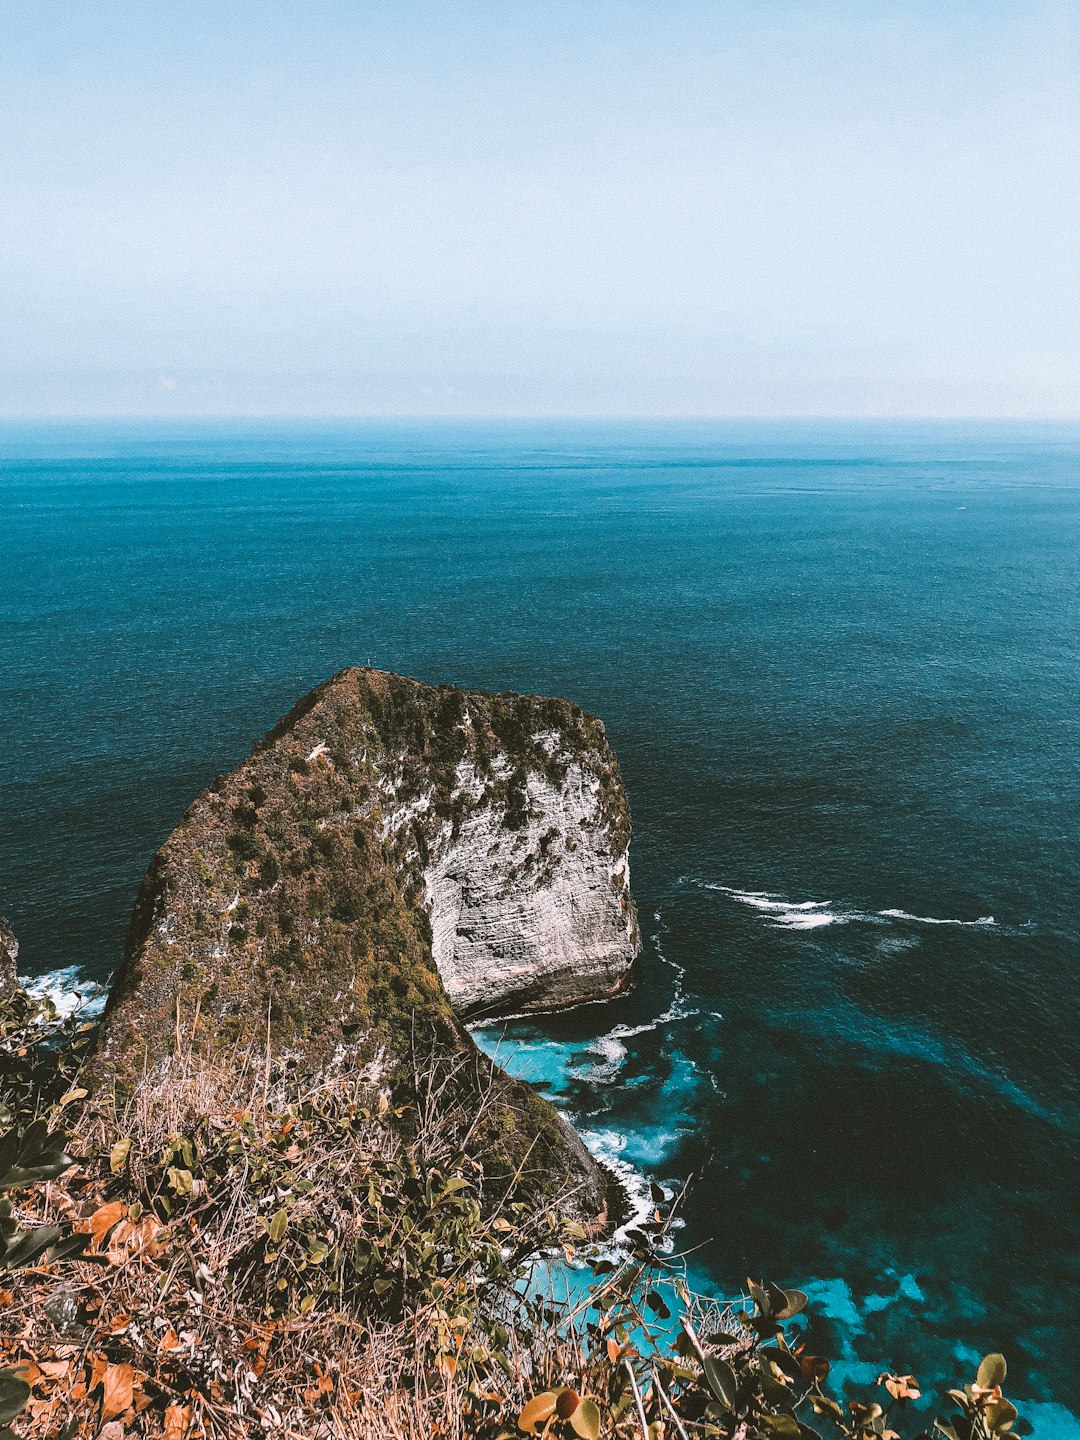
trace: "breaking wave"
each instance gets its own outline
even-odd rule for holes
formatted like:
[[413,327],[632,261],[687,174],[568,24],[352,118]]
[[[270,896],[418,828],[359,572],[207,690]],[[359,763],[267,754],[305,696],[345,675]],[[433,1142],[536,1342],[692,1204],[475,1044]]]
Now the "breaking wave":
[[67,1018],[78,1011],[85,1019],[95,1019],[104,1008],[107,995],[106,988],[85,978],[79,966],[70,966],[20,981],[26,992],[35,998],[51,1000],[60,1018]]

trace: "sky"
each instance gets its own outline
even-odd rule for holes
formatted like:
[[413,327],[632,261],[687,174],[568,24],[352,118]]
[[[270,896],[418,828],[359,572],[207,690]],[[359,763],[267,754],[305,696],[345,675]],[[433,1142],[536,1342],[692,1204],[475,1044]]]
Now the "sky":
[[283,0],[4,0],[0,5],[0,415],[1080,416],[1080,0]]

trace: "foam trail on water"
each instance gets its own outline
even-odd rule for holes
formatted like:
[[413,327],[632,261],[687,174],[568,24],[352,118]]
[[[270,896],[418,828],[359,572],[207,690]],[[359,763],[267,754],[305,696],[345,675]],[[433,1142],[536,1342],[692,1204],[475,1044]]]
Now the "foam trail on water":
[[694,1008],[687,1008],[685,997],[685,969],[665,955],[661,942],[661,935],[666,927],[661,912],[653,913],[658,927],[651,937],[656,954],[660,961],[673,971],[675,976],[672,999],[667,1009],[649,1021],[634,1025],[619,1024],[593,1041],[587,1048],[587,1053],[600,1055],[599,1061],[588,1070],[588,1078],[595,1083],[610,1083],[617,1075],[628,1054],[624,1041],[656,1030],[666,1025],[691,1019],[700,1016],[702,1012]]
[[612,1235],[608,1244],[616,1250],[625,1244],[627,1232],[651,1218],[654,1205],[651,1194],[650,1181],[622,1155],[628,1141],[625,1136],[614,1130],[594,1130],[584,1129],[579,1132],[592,1157],[615,1174],[627,1196],[630,1207],[630,1216]]
[[855,919],[872,918],[856,912],[834,910],[832,901],[790,901],[771,892],[751,892],[724,885],[704,883],[703,888],[725,894],[745,905],[761,912],[775,926],[788,929],[809,930],[836,924],[843,924]]
[[811,930],[837,924],[858,923],[880,925],[892,920],[921,924],[967,927],[990,927],[996,924],[993,916],[983,916],[973,920],[933,917],[917,915],[899,908],[889,908],[869,913],[853,907],[842,907],[832,900],[791,901],[773,892],[746,891],[730,886],[699,881],[702,888],[723,894],[761,913],[763,918],[775,927],[796,930]]
[[967,927],[985,927],[994,926],[996,922],[993,916],[984,916],[970,921],[948,918],[939,918],[915,915],[902,909],[894,908],[876,912],[881,916],[917,923],[931,925],[945,925]]

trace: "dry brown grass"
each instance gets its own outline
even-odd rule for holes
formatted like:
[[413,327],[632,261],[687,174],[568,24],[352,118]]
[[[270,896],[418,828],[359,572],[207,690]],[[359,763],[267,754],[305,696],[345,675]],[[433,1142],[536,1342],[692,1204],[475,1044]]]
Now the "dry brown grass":
[[[491,1254],[536,1252],[546,1220],[485,1216],[481,1202],[482,1170],[459,1151],[460,1118],[446,1115],[441,1097],[452,1076],[433,1081],[411,1122],[410,1140],[370,1075],[295,1088],[281,1066],[269,1071],[256,1048],[215,1070],[181,1049],[145,1079],[119,1111],[100,1100],[80,1117],[74,1137],[83,1162],[66,1176],[19,1197],[22,1223],[63,1223],[93,1234],[85,1257],[28,1272],[0,1300],[0,1363],[21,1365],[34,1390],[22,1427],[27,1440],[46,1440],[68,1425],[70,1440],[119,1440],[119,1436],[216,1437],[267,1436],[389,1437],[496,1435],[547,1371],[571,1363],[576,1341],[549,1343],[514,1327],[511,1270],[492,1282]],[[372,1211],[366,1183],[376,1174],[396,1204],[401,1175],[410,1194],[422,1183],[407,1179],[418,1166],[420,1175],[461,1183],[441,1204],[460,1203],[460,1220],[432,1234],[441,1236],[442,1254],[414,1274],[406,1230],[429,1213],[420,1199],[415,1212]],[[267,1220],[287,1205],[289,1235],[334,1238],[336,1255],[360,1238],[384,1247],[378,1262],[396,1282],[386,1295],[348,1293],[348,1264],[332,1269],[308,1263],[299,1237],[289,1259],[267,1238]],[[171,1174],[183,1166],[192,1181],[189,1194],[178,1196]],[[123,1160],[108,1160],[119,1137],[131,1142]],[[501,1343],[505,1364],[493,1359],[493,1334]],[[189,1169],[177,1141],[188,1140]]]

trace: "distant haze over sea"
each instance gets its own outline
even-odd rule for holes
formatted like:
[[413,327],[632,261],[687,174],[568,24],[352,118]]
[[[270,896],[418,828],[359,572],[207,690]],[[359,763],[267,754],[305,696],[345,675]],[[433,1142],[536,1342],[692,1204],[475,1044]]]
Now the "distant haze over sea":
[[237,761],[305,689],[346,665],[371,663],[429,681],[567,695],[602,717],[622,766],[635,820],[631,873],[646,942],[637,990],[604,1006],[484,1032],[480,1041],[558,1098],[600,1152],[634,1178],[696,1179],[681,1232],[696,1281],[735,1295],[749,1272],[808,1290],[826,1348],[835,1318],[852,1324],[840,1371],[872,1380],[878,1363],[965,1378],[979,1353],[1004,1350],[1014,1392],[1040,1435],[1077,1436],[1072,1417],[1078,1134],[1080,883],[1080,427],[1035,424],[794,422],[218,422],[0,423],[0,781],[0,911],[13,921],[27,972],[103,979],[118,960],[137,885],[151,856],[197,791]]

